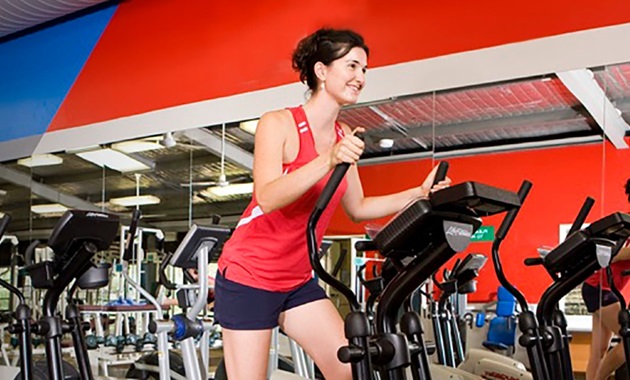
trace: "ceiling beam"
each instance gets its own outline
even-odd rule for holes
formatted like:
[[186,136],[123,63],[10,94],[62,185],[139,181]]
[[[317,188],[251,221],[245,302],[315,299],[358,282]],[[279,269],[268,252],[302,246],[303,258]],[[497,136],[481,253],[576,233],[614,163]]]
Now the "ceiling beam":
[[[220,137],[203,128],[193,129],[184,131],[183,135],[203,146],[209,151],[218,156],[221,156],[222,150],[222,141]],[[253,155],[249,152],[232,143],[225,141],[225,158],[230,161],[240,166],[249,170],[253,170]]]
[[[99,168],[71,174],[50,176],[42,176],[36,177],[48,184],[55,184],[78,183],[95,180],[108,179],[128,175],[111,169],[106,168],[104,174],[102,168]],[[172,160],[156,161],[153,170],[155,172],[170,170],[179,170],[190,165],[190,157]],[[219,162],[219,158],[211,154],[205,153],[201,155],[196,154],[193,158],[193,166],[211,164]],[[130,174],[129,178],[133,177]]]
[[455,135],[460,134],[489,132],[499,129],[506,129],[519,128],[525,126],[539,125],[564,121],[588,121],[578,110],[570,109],[562,109],[519,116],[489,119],[477,121],[469,121],[457,123],[436,125],[434,128],[424,126],[418,127],[406,126],[406,135],[397,130],[385,131],[366,131],[366,135],[376,141],[383,138],[390,138],[395,139],[405,137],[429,138]]
[[621,116],[621,112],[616,108],[608,98],[599,84],[595,81],[593,71],[586,69],[580,69],[562,72],[555,73],[563,83],[584,106],[603,131],[606,136],[617,149],[626,149],[629,147],[624,138],[626,131],[630,130],[630,127]]
[[80,198],[60,192],[57,190],[47,185],[32,181],[32,178],[28,175],[16,170],[0,164],[0,178],[7,181],[23,187],[29,189],[31,193],[50,201],[62,204],[70,208],[92,211],[101,211],[101,209],[95,205]]

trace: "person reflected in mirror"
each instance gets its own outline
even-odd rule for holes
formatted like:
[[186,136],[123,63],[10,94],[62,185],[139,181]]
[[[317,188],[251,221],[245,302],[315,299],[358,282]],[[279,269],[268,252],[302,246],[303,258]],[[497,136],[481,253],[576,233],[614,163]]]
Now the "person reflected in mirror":
[[436,169],[432,170],[422,183],[401,192],[375,197],[365,197],[356,164],[364,149],[364,142],[355,135],[365,129],[337,121],[341,107],[355,104],[366,84],[369,50],[362,36],[351,30],[320,29],[300,41],[292,56],[292,65],[308,88],[310,96],[304,105],[268,112],[261,117],[256,130],[253,169],[254,193],[231,238],[224,246],[216,278],[215,317],[223,329],[224,357],[230,380],[262,380],[266,378],[272,329],[278,326],[305,350],[327,379],[351,380],[351,367],[337,360],[337,349],[347,343],[340,314],[313,277],[309,260],[306,236],[307,221],[322,190],[334,168],[341,163],[352,164],[320,219],[316,233],[319,244],[337,206],[341,203],[347,215],[354,221],[370,220],[394,214],[413,201],[451,184],[448,178],[432,187]]
[[[605,270],[599,270],[587,279],[582,286],[582,296],[587,309],[592,315],[592,330],[590,353],[586,373],[586,380],[606,380],[618,368],[625,362],[625,357],[623,345],[619,344],[609,350],[612,337],[620,332],[618,317],[621,306],[616,296],[612,293]],[[630,239],[613,259],[610,265],[615,285],[619,290],[623,290],[626,285],[630,280],[630,276],[622,276],[623,271],[630,269]],[[630,178],[625,185],[625,193],[630,204]]]
[[[215,296],[214,291],[215,278],[209,275],[207,275],[208,283],[209,289],[208,287],[207,301],[208,307],[212,307],[214,303]],[[163,306],[178,306],[178,301],[176,297],[170,298],[165,298],[162,303]],[[193,282],[198,282],[198,272],[197,268],[185,269],[190,276]]]

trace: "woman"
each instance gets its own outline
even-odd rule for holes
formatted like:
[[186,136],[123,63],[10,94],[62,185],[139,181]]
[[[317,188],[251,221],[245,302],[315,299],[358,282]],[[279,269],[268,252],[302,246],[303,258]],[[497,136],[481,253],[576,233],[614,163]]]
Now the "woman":
[[[224,356],[230,380],[258,380],[266,377],[271,331],[278,325],[309,354],[327,379],[351,379],[351,367],[338,361],[336,354],[339,347],[346,344],[341,316],[312,277],[306,241],[306,224],[316,200],[336,165],[342,162],[356,164],[365,146],[354,134],[364,129],[350,127],[336,120],[342,106],[356,103],[364,85],[369,50],[361,36],[349,30],[321,29],[300,41],[293,55],[293,66],[300,74],[300,80],[308,85],[312,95],[303,106],[269,112],[261,117],[256,131],[254,157],[254,195],[220,257],[215,287],[216,296],[215,315],[223,330]],[[428,196],[429,192],[448,186],[451,180],[441,181],[431,190],[435,169],[428,176],[422,185],[398,193],[376,197],[364,197],[356,165],[351,166],[320,220],[316,234],[320,242],[337,205],[341,202],[349,217],[355,221],[374,219],[393,214],[415,199]]]
[[[592,330],[591,347],[586,374],[586,380],[604,380],[625,362],[625,357],[622,344],[617,344],[612,350],[608,351],[612,336],[619,333],[620,327],[618,320],[618,316],[620,309],[620,304],[618,299],[611,291],[605,271],[598,271],[585,281],[582,287],[582,295],[588,311],[592,314]],[[630,249],[627,244],[615,257],[610,265],[612,270],[615,286],[621,291],[630,280],[630,277],[622,276],[623,271],[630,269]],[[628,197],[628,201],[630,204],[630,178],[625,184],[625,193]]]

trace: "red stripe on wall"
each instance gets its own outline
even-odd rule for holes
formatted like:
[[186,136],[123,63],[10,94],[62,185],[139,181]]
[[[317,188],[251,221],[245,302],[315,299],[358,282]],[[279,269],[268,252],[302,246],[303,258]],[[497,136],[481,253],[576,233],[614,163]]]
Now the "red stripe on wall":
[[122,1],[113,18],[48,130],[58,130],[174,106],[272,87],[297,81],[297,76],[290,68],[291,51],[299,39],[322,25],[353,28],[364,34],[373,53],[369,65],[374,67],[416,60],[576,31],[630,22],[630,3],[626,0],[575,1],[563,0],[534,0],[518,3],[495,0],[437,2],[364,0],[303,2],[287,1],[265,2],[240,2],[193,0]]
[[[587,196],[595,197],[596,203],[587,220],[589,223],[605,215],[618,211],[630,211],[630,207],[624,195],[623,185],[630,176],[630,150],[617,150],[607,144],[605,153],[602,145],[597,144],[586,146],[570,147],[449,159],[450,167],[448,175],[457,183],[471,180],[506,189],[517,191],[524,178],[533,182],[533,187],[502,248],[503,264],[508,278],[527,295],[529,302],[536,302],[551,281],[543,268],[524,267],[523,260],[528,257],[537,257],[537,247],[546,246],[554,247],[558,244],[559,224],[571,223],[577,214],[582,203]],[[361,167],[360,172],[366,195],[386,194],[420,184],[430,167],[431,160]],[[473,302],[486,302],[496,291],[498,284],[492,265],[490,260],[480,273],[477,292],[469,296]],[[341,210],[337,210],[327,234],[331,235],[364,234],[364,224],[354,224],[347,219]],[[465,253],[478,252],[491,257],[491,243],[472,243]],[[503,216],[484,219],[484,225],[494,225],[497,229]],[[389,218],[385,218],[377,222],[384,225]],[[607,160],[602,165],[604,154]]]

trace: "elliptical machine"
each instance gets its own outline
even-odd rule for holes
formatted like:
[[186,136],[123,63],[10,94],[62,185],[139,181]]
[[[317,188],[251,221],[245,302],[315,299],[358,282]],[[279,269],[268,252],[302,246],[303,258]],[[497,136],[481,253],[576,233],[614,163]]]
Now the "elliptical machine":
[[[354,379],[374,379],[374,368],[378,371],[382,380],[405,380],[405,367],[410,365],[413,379],[431,379],[421,323],[418,315],[413,312],[405,313],[400,321],[401,332],[397,332],[399,309],[410,294],[456,253],[466,249],[474,232],[481,224],[480,217],[500,213],[520,206],[520,201],[515,193],[472,182],[463,183],[434,193],[430,199],[421,199],[413,203],[399,213],[374,237],[374,241],[357,246],[358,250],[379,250],[385,257],[390,258],[399,271],[385,289],[381,297],[376,314],[375,334],[372,334],[367,316],[361,309],[356,297],[352,290],[328,274],[318,260],[318,244],[315,231],[319,219],[348,168],[349,164],[340,164],[334,171],[317,202],[308,223],[307,235],[311,264],[320,278],[337,290],[347,298],[352,310],[345,319],[345,332],[349,344],[338,351],[338,358],[343,362],[351,364]],[[435,181],[445,178],[447,163],[441,163]],[[411,258],[410,262],[403,266],[401,260]]]
[[440,291],[440,296],[438,302],[431,302],[431,314],[439,364],[457,367],[466,360],[464,344],[461,336],[457,313],[452,301],[455,296],[461,294],[469,294],[476,291],[476,277],[488,258],[481,254],[469,254],[462,260],[458,259],[451,270],[443,269],[442,281],[438,280],[437,276],[433,274],[433,283]]
[[[168,265],[183,269],[197,268],[198,272],[197,283],[179,286],[178,300],[185,313],[175,315],[171,320],[152,320],[149,325],[149,331],[158,337],[158,351],[141,357],[129,370],[126,377],[141,378],[159,378],[160,380],[177,379],[206,380],[209,361],[208,350],[208,332],[213,328],[210,323],[201,321],[197,317],[206,306],[208,290],[207,270],[209,259],[223,244],[231,232],[229,228],[218,225],[204,227],[193,225],[180,244],[174,254],[167,254],[160,268],[160,281],[168,288],[177,288],[169,280],[165,272]],[[136,209],[129,231],[130,238],[123,259],[127,261],[132,257],[133,238],[136,233],[140,212]],[[158,316],[163,316],[161,305],[153,296],[129,278],[128,283],[142,294],[156,309]],[[168,335],[181,344],[182,354],[180,358],[168,349]],[[195,347],[195,338],[201,336],[202,360],[200,365]],[[171,371],[171,364],[176,362],[175,371]],[[127,275],[124,268],[123,275]]]
[[[108,249],[116,235],[118,224],[118,217],[111,214],[89,211],[69,210],[61,217],[54,229],[48,243],[54,254],[53,260],[34,263],[33,258],[34,251],[39,241],[33,242],[27,249],[25,256],[25,269],[32,279],[33,287],[47,289],[43,303],[44,314],[38,322],[30,322],[31,313],[30,308],[26,305],[23,294],[18,290],[5,282],[0,283],[19,298],[19,303],[15,316],[18,322],[10,327],[10,332],[19,334],[21,365],[21,372],[16,379],[50,379],[54,380],[81,379],[93,379],[83,336],[83,325],[79,319],[70,314],[68,320],[62,320],[56,311],[60,296],[66,287],[74,280],[86,286],[102,282],[102,270],[90,271],[95,267],[91,260],[97,252]],[[75,353],[79,367],[78,371],[62,359],[61,344],[61,336],[65,333],[71,333],[73,338]],[[46,362],[32,362],[31,332],[44,336],[46,341]],[[6,215],[1,222],[2,228],[6,228],[9,219]]]
[[507,356],[484,349],[469,348],[465,353],[454,309],[450,304],[449,299],[453,294],[462,293],[471,293],[476,290],[475,281],[479,271],[486,261],[486,256],[479,254],[470,254],[461,261],[457,261],[450,273],[445,272],[444,278],[446,283],[437,285],[442,291],[438,305],[438,313],[432,313],[434,326],[436,333],[436,347],[442,347],[444,353],[438,357],[448,360],[445,364],[482,377],[488,379],[509,379],[532,380],[532,375],[527,370],[524,364]]
[[[511,211],[502,223],[492,248],[494,265],[499,281],[517,300],[522,310],[519,316],[519,328],[522,333],[518,343],[527,349],[531,370],[535,380],[574,379],[569,349],[569,336],[565,317],[558,307],[559,300],[600,268],[608,266],[610,259],[616,255],[630,235],[630,214],[615,213],[593,222],[590,226],[580,230],[594,201],[588,197],[573,224],[566,239],[543,258],[533,258],[524,260],[526,265],[543,265],[554,281],[542,296],[535,315],[530,310],[524,295],[513,286],[506,278],[500,261],[499,250],[500,245],[517,215],[518,209]],[[522,202],[531,188],[531,183],[525,182],[518,192]]]
[[[0,278],[0,286],[4,287],[18,298],[18,305],[12,316],[18,323],[9,326],[9,330],[13,333],[18,334],[18,343],[20,359],[20,371],[16,379],[27,380],[33,379],[32,345],[31,342],[31,326],[30,328],[31,311],[30,307],[26,304],[25,298],[22,292],[11,284]],[[0,219],[0,238],[4,235],[6,231],[11,219],[10,215],[6,214]]]

